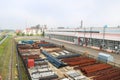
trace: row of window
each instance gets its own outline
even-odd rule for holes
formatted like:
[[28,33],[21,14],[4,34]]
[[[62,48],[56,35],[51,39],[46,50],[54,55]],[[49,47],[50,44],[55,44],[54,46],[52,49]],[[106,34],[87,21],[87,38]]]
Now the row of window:
[[[116,50],[120,50],[120,41],[104,40],[104,43],[102,39],[92,39],[94,38],[90,39],[87,38],[83,39],[85,38],[80,38],[80,40],[78,41],[80,41],[78,45],[81,45],[86,44],[86,46],[89,45],[89,46],[102,47],[100,46],[104,47],[104,49]],[[54,38],[67,41],[74,42],[75,42],[75,39],[79,39],[77,37],[69,36],[58,35],[52,34],[48,34],[45,36],[51,37],[49,38]]]

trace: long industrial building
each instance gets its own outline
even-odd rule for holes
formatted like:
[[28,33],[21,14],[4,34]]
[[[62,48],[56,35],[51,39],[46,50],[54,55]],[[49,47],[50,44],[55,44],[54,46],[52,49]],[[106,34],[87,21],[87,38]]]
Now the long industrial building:
[[56,29],[48,29],[46,32],[46,37],[50,37],[48,38],[52,39],[50,38],[57,39],[69,42],[73,44],[80,45],[80,46],[95,47],[99,49],[106,50],[112,52],[114,52],[118,54],[120,53],[120,28],[118,27],[92,27],[88,28],[73,28],[75,29],[70,28],[66,29],[68,28]]

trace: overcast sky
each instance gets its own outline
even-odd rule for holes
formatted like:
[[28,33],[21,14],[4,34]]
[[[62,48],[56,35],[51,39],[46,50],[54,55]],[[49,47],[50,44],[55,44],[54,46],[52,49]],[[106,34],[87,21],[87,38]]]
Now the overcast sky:
[[68,27],[79,27],[80,25],[80,21],[83,20],[83,23],[85,27],[92,27],[90,26],[98,27],[102,27],[107,24],[109,27],[120,25],[120,0],[0,0],[0,29],[23,29],[29,26],[31,26],[39,24],[47,24],[49,28],[50,27],[59,27],[63,26]]

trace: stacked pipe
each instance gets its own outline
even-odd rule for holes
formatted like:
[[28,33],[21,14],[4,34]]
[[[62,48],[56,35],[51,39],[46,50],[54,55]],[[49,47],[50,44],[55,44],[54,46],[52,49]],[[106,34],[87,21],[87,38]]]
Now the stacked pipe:
[[86,63],[90,63],[93,62],[93,63],[97,61],[93,59],[83,59],[85,60],[81,60],[76,62],[68,62],[68,65],[72,66],[79,65]]
[[91,77],[92,76],[96,76],[96,77],[101,75],[105,75],[105,74],[110,72],[114,72],[118,71],[118,69],[113,67],[114,68],[110,68],[108,69],[102,70],[92,73],[87,74],[86,76]]
[[18,44],[18,48],[25,49],[31,49],[32,47],[32,45],[28,44]]
[[99,63],[97,62],[87,62],[89,63],[84,63],[79,65],[73,68],[75,69],[79,69],[80,71],[81,67],[92,65],[97,64]]
[[81,60],[85,58],[86,58],[88,57],[83,57],[82,56],[78,57],[68,58],[62,59],[62,61],[68,63],[66,62],[71,62]]
[[29,51],[29,49],[24,49],[18,48],[19,52],[22,53],[28,53]]
[[110,66],[112,65],[97,62],[96,60],[89,58],[80,56],[80,57],[69,58],[63,59],[61,60],[64,62],[68,64],[68,65],[75,66],[77,65],[78,66],[73,68],[76,69],[78,69],[82,71],[86,76],[91,77],[92,77],[93,80],[120,80],[120,70],[117,68]]
[[95,72],[106,69],[111,68],[113,66],[106,64],[101,63],[99,64],[98,64],[87,66],[81,68],[82,71],[87,74]]
[[25,59],[39,59],[40,51],[39,50],[29,49],[23,49],[19,48],[19,52],[20,52],[24,60]]
[[34,54],[36,55],[22,55],[23,59],[39,59],[40,58],[38,54]]
[[[120,70],[117,68],[113,68],[115,67],[107,69],[106,70],[98,71],[94,73],[88,75],[86,75],[90,77],[91,76],[96,76],[92,78],[94,79],[92,80],[120,80],[120,77],[118,73],[120,72]],[[112,77],[111,78],[111,76],[112,76]]]
[[83,57],[76,57],[72,58],[68,58],[61,60],[66,63],[70,66],[82,65],[86,65],[86,62],[88,64],[92,64],[96,63],[96,60],[91,58]]
[[120,70],[116,70],[114,71],[115,70],[106,72],[103,74],[93,78],[93,80],[120,80]]

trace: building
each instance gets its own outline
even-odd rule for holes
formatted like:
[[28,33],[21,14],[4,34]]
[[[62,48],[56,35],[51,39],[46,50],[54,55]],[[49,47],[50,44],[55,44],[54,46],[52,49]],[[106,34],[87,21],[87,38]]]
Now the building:
[[41,35],[43,31],[47,29],[46,25],[43,25],[41,28],[38,24],[37,26],[32,26],[34,27],[26,28],[27,29],[23,30],[22,34],[23,33],[26,35]]
[[66,29],[50,29],[46,31],[46,37],[47,37],[55,39],[63,40],[69,42],[70,42],[77,45],[91,47],[95,47],[103,50],[107,50],[113,52],[118,52],[116,53],[120,52],[120,28],[118,27],[107,27],[109,28],[103,27],[105,28],[101,27],[91,27],[89,28],[82,28]]

